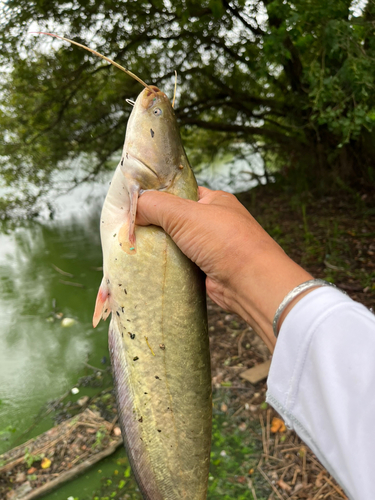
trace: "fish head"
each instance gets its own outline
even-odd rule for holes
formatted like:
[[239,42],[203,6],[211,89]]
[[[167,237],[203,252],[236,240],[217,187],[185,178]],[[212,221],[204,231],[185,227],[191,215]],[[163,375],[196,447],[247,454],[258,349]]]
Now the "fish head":
[[125,176],[136,181],[140,189],[144,190],[151,189],[163,189],[168,188],[181,168],[181,158],[184,152],[174,111],[168,97],[154,85],[142,91],[136,101],[128,122],[123,154],[122,169]]

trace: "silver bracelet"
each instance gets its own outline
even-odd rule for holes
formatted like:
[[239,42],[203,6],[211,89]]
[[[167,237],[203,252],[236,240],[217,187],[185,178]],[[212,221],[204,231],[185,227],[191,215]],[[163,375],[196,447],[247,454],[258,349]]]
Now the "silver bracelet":
[[296,287],[290,292],[287,294],[279,306],[275,314],[273,322],[273,331],[276,338],[278,335],[278,324],[281,316],[287,306],[298,296],[307,290],[316,287],[330,286],[336,288],[338,288],[334,284],[321,279],[312,279],[301,284]]

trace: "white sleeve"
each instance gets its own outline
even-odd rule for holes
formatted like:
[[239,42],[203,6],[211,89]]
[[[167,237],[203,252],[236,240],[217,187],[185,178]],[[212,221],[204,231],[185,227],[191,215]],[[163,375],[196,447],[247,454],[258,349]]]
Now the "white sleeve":
[[375,490],[375,316],[366,308],[335,289],[322,286],[303,297],[288,314],[282,325],[276,345],[268,379],[267,401],[278,411],[285,421],[315,453],[322,463],[343,488],[351,500],[375,500]]

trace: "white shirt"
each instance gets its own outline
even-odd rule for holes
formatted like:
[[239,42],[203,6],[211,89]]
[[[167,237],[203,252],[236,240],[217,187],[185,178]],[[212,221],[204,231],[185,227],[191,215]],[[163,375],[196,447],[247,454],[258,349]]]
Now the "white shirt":
[[351,500],[375,500],[375,316],[365,307],[333,288],[321,287],[304,296],[288,314],[281,327],[270,369],[268,384],[267,400],[280,414],[288,426],[293,429],[318,457],[322,463],[343,488]]

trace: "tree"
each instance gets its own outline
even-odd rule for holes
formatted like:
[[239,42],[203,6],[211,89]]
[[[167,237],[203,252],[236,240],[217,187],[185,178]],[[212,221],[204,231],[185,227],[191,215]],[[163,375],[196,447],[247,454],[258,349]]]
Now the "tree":
[[[0,59],[8,70],[2,77],[0,127],[6,131],[0,144],[0,166],[4,181],[28,192],[22,203],[32,206],[40,195],[48,189],[57,170],[69,170],[71,164],[78,161],[86,178],[92,178],[99,170],[109,166],[114,153],[121,148],[130,107],[125,104],[125,98],[134,98],[141,89],[140,85],[103,61],[80,49],[58,41],[27,34],[30,26],[68,36],[105,54],[137,74],[149,84],[155,84],[171,96],[175,68],[179,75],[177,118],[183,127],[184,138],[197,161],[199,152],[206,156],[228,149],[239,155],[243,144],[259,149],[273,171],[302,183],[304,188],[324,187],[336,181],[355,187],[375,184],[375,79],[374,0],[369,0],[362,13],[354,16],[349,0],[250,0],[180,0],[173,2],[169,0],[75,0],[68,2],[45,0],[8,0],[2,16],[2,30],[0,34]],[[79,182],[71,172],[68,184]],[[33,183],[33,190],[25,189],[25,182]],[[17,205],[17,200],[13,199],[7,208]]]

